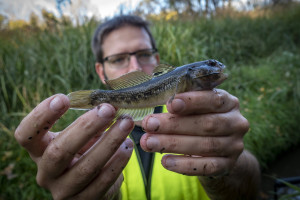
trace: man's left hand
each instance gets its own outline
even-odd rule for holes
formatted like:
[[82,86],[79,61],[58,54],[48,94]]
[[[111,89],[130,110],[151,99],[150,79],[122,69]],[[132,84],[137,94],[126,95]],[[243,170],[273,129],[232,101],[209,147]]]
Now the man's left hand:
[[144,151],[166,153],[175,153],[165,155],[162,160],[163,166],[167,169],[181,174],[203,176],[219,176],[230,172],[244,149],[243,138],[249,127],[249,123],[240,113],[238,99],[227,92],[219,89],[215,89],[210,91],[196,91],[177,94],[174,99],[167,104],[168,113],[154,114],[146,116],[142,122],[142,126],[146,133],[141,139],[141,145]]

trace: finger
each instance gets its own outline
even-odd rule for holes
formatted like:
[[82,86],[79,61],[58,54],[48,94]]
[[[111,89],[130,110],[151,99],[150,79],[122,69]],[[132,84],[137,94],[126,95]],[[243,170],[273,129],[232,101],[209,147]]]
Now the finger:
[[144,134],[141,139],[141,147],[146,151],[150,152],[171,153],[191,155],[195,155],[209,157],[207,156],[216,157],[226,157],[231,156],[242,153],[244,147],[242,138],[235,140],[231,137],[204,137],[194,136],[172,135],[150,134]]
[[[106,199],[112,199],[108,197],[110,197],[114,194],[115,194],[119,191],[123,178],[119,180],[120,176],[121,173],[122,175],[122,170],[124,169],[130,158],[133,148],[133,144],[131,140],[130,139],[126,139],[124,143],[122,143],[122,144],[116,153],[109,161],[101,170],[101,172],[93,182],[89,184],[89,186],[76,196],[75,199],[101,199],[104,195],[108,198]],[[107,193],[108,189],[110,192],[110,194]],[[118,178],[118,183],[115,183]]]
[[118,120],[89,151],[84,154],[73,167],[66,172],[57,180],[57,184],[53,187],[56,187],[55,190],[59,190],[61,188],[65,188],[64,191],[67,194],[73,194],[77,193],[83,189],[88,185],[98,176],[102,169],[115,153],[133,128],[134,124],[133,120],[127,117]]
[[166,134],[194,135],[205,136],[224,136],[232,134],[236,134],[243,135],[247,132],[249,125],[248,121],[242,116],[238,110],[233,111],[228,113],[214,114],[195,115],[187,116],[183,116],[166,113],[149,115],[145,117],[142,123],[142,126],[145,131],[149,133]]
[[167,169],[171,171],[186,175],[197,176],[219,176],[225,174],[227,174],[232,167],[233,165],[231,159],[223,157],[201,157],[189,156],[169,155],[165,155],[162,159],[162,165]]
[[65,95],[61,94],[56,95],[52,96],[42,102],[30,113],[24,118],[18,127],[15,132],[15,137],[18,142],[29,152],[32,157],[38,157],[42,155],[49,142],[53,139],[51,134],[46,134],[55,122],[55,121],[59,119],[64,112],[69,108],[69,100]]
[[[121,194],[120,189],[122,184],[124,180],[124,177],[122,173],[120,173],[120,175],[116,181],[114,183],[109,189],[106,193],[103,199],[118,199],[115,197],[120,197]],[[101,195],[96,195],[99,196]],[[99,182],[101,182],[100,180]]]
[[63,131],[49,145],[45,151],[41,159],[38,163],[39,167],[38,174],[39,176],[44,177],[51,176],[52,179],[58,176],[67,168],[77,152],[86,144],[100,131],[104,131],[110,124],[115,115],[115,110],[112,105],[107,104],[103,104],[99,106],[79,117],[79,118]]
[[204,91],[195,91],[177,94],[173,100],[167,102],[167,108],[170,113],[183,115],[192,114],[215,113],[222,113],[230,111],[234,108],[238,108],[239,104],[238,99],[227,92],[223,90],[217,89],[212,90]]
[[78,155],[82,155],[88,150],[102,137],[103,133],[103,131],[102,131],[97,134],[84,145],[83,148],[80,149],[78,153]]

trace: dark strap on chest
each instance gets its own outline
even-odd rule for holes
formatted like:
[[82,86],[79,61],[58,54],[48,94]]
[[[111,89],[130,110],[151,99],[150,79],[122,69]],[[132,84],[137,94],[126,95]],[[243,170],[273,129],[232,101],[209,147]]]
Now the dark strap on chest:
[[[148,180],[150,168],[151,168],[151,164],[153,153],[146,152],[141,148],[140,143],[140,139],[145,132],[143,131],[141,127],[137,126],[136,125],[131,133],[131,137],[132,137],[137,148],[139,156],[141,159],[142,166],[140,167],[143,167],[147,180]],[[154,113],[161,113],[162,111],[162,106],[160,106],[155,108]]]

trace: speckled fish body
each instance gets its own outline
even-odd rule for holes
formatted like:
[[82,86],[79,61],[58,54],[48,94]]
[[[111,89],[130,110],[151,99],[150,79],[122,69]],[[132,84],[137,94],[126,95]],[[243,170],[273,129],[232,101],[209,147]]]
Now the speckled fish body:
[[141,120],[144,116],[153,112],[155,106],[162,105],[164,104],[178,93],[190,91],[210,90],[223,82],[228,77],[223,72],[225,65],[215,60],[207,60],[193,63],[174,68],[174,67],[166,65],[159,65],[153,72],[152,76],[138,71],[126,74],[116,79],[106,81],[109,87],[113,88],[113,90],[86,90],[73,92],[68,95],[70,100],[71,108],[78,109],[90,109],[102,103],[109,103],[118,108],[117,116],[124,114],[132,115],[135,121]]

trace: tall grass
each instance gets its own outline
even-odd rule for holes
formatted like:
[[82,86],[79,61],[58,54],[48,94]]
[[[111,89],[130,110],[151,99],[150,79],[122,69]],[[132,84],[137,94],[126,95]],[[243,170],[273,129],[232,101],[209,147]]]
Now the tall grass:
[[[38,188],[35,182],[35,174],[36,168],[27,154],[15,141],[13,137],[14,130],[24,116],[29,112],[42,100],[56,93],[68,93],[72,90],[91,87],[96,88],[100,88],[100,82],[94,72],[94,59],[90,47],[90,40],[95,25],[95,21],[91,21],[79,27],[66,26],[55,31],[47,29],[43,31],[33,32],[26,32],[29,30],[8,30],[1,32],[0,43],[0,80],[1,82],[0,95],[1,100],[0,105],[1,110],[0,121],[1,134],[0,139],[0,158],[3,160],[0,163],[1,175],[0,179],[1,183],[0,196],[5,199],[24,199],[24,197],[31,199],[42,199],[50,196],[48,193]],[[55,128],[60,130],[72,121],[76,116],[76,112],[69,112],[58,124]],[[15,175],[18,177],[11,179],[6,179]]]
[[[278,154],[292,146],[300,143],[299,124],[300,115],[300,6],[278,14],[252,19],[248,17],[216,19],[201,19],[194,21],[153,21],[152,30],[157,42],[162,62],[174,65],[180,65],[210,58],[215,58],[226,64],[230,78],[220,87],[228,91],[240,99],[241,112],[249,120],[251,128],[245,138],[245,146],[256,155],[263,167],[267,167],[268,163],[276,158]],[[22,30],[5,30],[0,33],[0,135],[0,191],[0,199],[50,199],[49,193],[36,185],[35,180],[36,167],[27,154],[16,142],[13,137],[14,130],[24,116],[29,112],[42,100],[56,93],[68,94],[72,90],[98,88],[102,86],[94,71],[94,60],[90,47],[90,40],[97,23],[91,20],[78,27],[65,26],[54,30],[47,29],[34,31]],[[53,130],[61,130],[82,113],[69,110],[55,126]]]
[[220,87],[228,91],[239,98],[242,113],[250,121],[250,129],[245,138],[245,146],[255,154],[264,168],[266,167],[269,162],[274,160],[278,154],[294,145],[299,144],[300,138],[298,122],[300,118],[300,14],[299,7],[270,17],[264,17],[253,19],[243,17],[236,19],[229,18],[213,20],[208,20],[202,19],[195,22],[179,22],[177,21],[173,23],[163,22],[158,26],[154,26],[154,32],[158,43],[163,61],[173,64],[178,65],[185,63],[212,58],[218,59],[227,65],[227,71],[230,75],[228,80],[223,84]]

